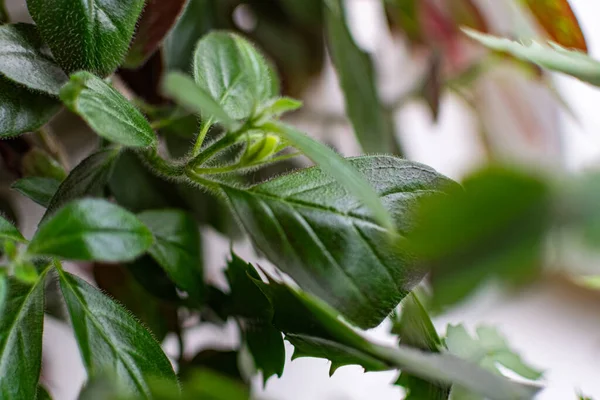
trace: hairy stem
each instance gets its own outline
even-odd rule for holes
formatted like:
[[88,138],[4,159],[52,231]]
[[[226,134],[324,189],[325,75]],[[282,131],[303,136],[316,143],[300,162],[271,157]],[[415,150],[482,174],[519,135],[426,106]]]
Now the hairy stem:
[[194,157],[199,156],[197,155],[201,153],[201,149],[207,134],[210,129],[212,125],[212,118],[208,118],[208,120],[203,120],[201,124],[201,128],[193,148],[192,155]]

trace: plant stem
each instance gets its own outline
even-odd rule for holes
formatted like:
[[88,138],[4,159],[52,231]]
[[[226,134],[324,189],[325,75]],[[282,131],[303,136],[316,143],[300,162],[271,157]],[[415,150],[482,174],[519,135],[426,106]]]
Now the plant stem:
[[227,133],[225,136],[202,151],[195,156],[188,164],[188,168],[193,169],[203,164],[204,163],[216,154],[237,142],[240,137],[247,132],[248,128],[247,123],[241,128],[231,133]]
[[148,165],[162,175],[169,178],[174,178],[183,176],[185,169],[183,165],[174,164],[167,161],[160,157],[158,153],[157,149],[153,148],[152,149],[140,152],[139,154]]
[[52,156],[54,156],[64,169],[68,171],[69,169],[69,165],[64,149],[56,139],[49,127],[47,125],[40,128],[37,132],[38,136],[42,142],[43,146],[49,151]]
[[192,156],[195,157],[199,154],[201,153],[201,149],[204,142],[206,136],[212,125],[212,118],[212,117],[205,121],[203,120],[201,124],[201,128],[192,151]]
[[218,194],[221,190],[221,186],[219,183],[206,179],[199,174],[195,173],[193,170],[187,169],[185,172],[187,177],[192,181],[203,186],[207,189]]

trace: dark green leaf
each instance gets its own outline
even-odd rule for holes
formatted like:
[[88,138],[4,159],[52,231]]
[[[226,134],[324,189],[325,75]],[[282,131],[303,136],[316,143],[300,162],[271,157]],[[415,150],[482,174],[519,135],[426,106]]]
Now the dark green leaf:
[[0,240],[4,241],[5,240],[9,240],[17,242],[26,242],[26,240],[15,226],[10,222],[6,219],[0,215]]
[[508,53],[519,59],[533,63],[550,70],[567,74],[586,82],[596,86],[600,86],[600,62],[577,50],[569,50],[552,43],[548,44],[539,43],[534,41],[524,44],[507,39],[485,34],[469,29],[464,29],[465,33],[472,38],[478,41],[487,47],[494,50]]
[[373,212],[376,219],[386,228],[392,230],[393,228],[392,218],[389,212],[384,206],[368,180],[360,173],[346,160],[330,148],[290,126],[283,124],[266,123],[263,128],[270,130],[279,134],[318,165],[320,169],[336,179],[338,183],[358,199]]
[[41,225],[31,241],[27,251],[31,254],[53,256],[77,260],[89,260],[110,262],[132,260],[144,253],[153,243],[152,233],[132,214],[116,205],[100,199],[82,199],[70,203],[56,212]]
[[238,361],[239,355],[239,351],[224,351],[212,350],[204,350],[195,355],[192,360],[182,365],[180,374],[184,380],[189,376],[192,375],[194,370],[199,369],[210,369],[240,381],[242,381],[242,375],[240,370]]
[[48,45],[59,64],[68,72],[74,72],[80,70],[86,70],[102,76],[106,76],[113,72],[123,59],[129,47],[135,29],[136,23],[144,5],[144,0],[28,0],[27,5],[31,16],[38,26],[41,36]]
[[228,312],[232,315],[244,317],[252,320],[257,319],[270,321],[273,316],[272,306],[269,300],[252,279],[260,280],[260,277],[252,265],[246,262],[232,252],[230,261],[225,272],[227,277],[230,288],[230,301]]
[[176,285],[187,293],[195,302],[202,302],[204,287],[201,245],[200,235],[197,224],[187,213],[177,210],[161,210],[159,211],[146,211],[138,215],[139,219],[149,228],[155,237],[155,241],[149,251],[152,256],[163,268]]
[[34,286],[23,284],[11,278],[0,276],[0,397],[4,399],[26,400],[35,399],[41,367],[43,318],[44,314],[44,274]]
[[446,195],[437,195],[426,198],[415,208],[417,221],[408,235],[407,246],[423,264],[432,267],[432,280],[433,292],[432,307],[436,308],[457,303],[469,295],[483,283],[494,277],[517,283],[530,279],[539,269],[546,235],[550,222],[551,191],[547,183],[539,178],[517,171],[495,167],[489,167],[467,178],[464,183],[464,191],[460,187]]
[[382,105],[376,88],[374,68],[370,57],[357,46],[353,39],[345,21],[342,3],[338,0],[331,0],[325,7],[326,11],[327,31],[330,52],[339,77],[340,84],[344,92],[346,104],[346,112],[352,123],[357,137],[364,151],[368,153],[396,153],[395,130],[390,117]]
[[235,34],[223,32],[213,32],[203,37],[199,42],[196,48],[194,58],[194,76],[197,84],[207,93],[224,109],[231,119],[238,120],[248,118],[257,110],[260,105],[278,94],[272,90],[273,86],[271,82],[273,75],[269,66],[259,52],[246,40]]
[[213,0],[189,0],[182,15],[173,29],[166,38],[163,47],[164,55],[168,70],[177,70],[186,72],[191,71],[193,55],[195,47],[199,39],[211,29],[216,27],[217,15],[217,3]]
[[26,153],[21,162],[23,175],[26,177],[35,177],[52,178],[59,181],[63,181],[67,177],[67,173],[61,164],[45,151],[37,147],[35,147]]
[[159,0],[148,0],[139,20],[135,37],[129,49],[124,65],[128,68],[136,68],[144,64],[159,46],[168,32],[175,23],[182,12],[187,0],[171,0],[167,1]]
[[11,185],[11,188],[32,200],[43,207],[48,208],[52,198],[58,190],[61,183],[60,181],[52,178],[33,177],[29,177],[18,180]]
[[93,272],[95,280],[99,288],[116,300],[135,316],[146,327],[151,331],[157,340],[162,341],[169,332],[176,331],[178,323],[177,310],[175,306],[163,302],[146,291],[137,281],[130,272],[127,267],[113,264],[95,264]]
[[[444,347],[427,312],[413,290],[410,295],[406,297],[402,303],[402,313],[400,318],[395,321],[392,328],[392,332],[398,335],[401,344],[436,353],[443,349]],[[418,400],[422,399],[441,400],[447,400],[450,393],[450,386],[432,383],[406,373],[402,373],[397,383],[405,388],[407,392],[406,400]]]
[[262,371],[264,385],[270,377],[274,375],[281,377],[283,373],[285,362],[285,349],[283,339],[280,331],[268,323],[254,323],[250,322],[243,327],[244,335],[243,337],[257,369]]
[[36,400],[52,400],[52,398],[48,392],[43,386],[39,385],[38,386]]
[[208,114],[215,120],[229,127],[236,123],[228,114],[226,110],[213,98],[209,92],[195,84],[191,78],[184,74],[176,72],[173,72],[168,74],[164,80],[163,89],[166,95],[172,98],[178,103],[183,106],[198,114]]
[[88,72],[79,72],[72,75],[68,84],[63,87],[60,93],[60,98],[69,109],[83,118],[96,133],[104,138],[116,143],[131,147],[143,147],[155,145],[157,141],[156,135],[145,117],[122,95],[116,90],[101,79]]
[[[379,224],[368,209],[322,169],[314,167],[284,176],[246,190],[224,187],[225,192],[247,231],[261,251],[282,270],[292,276],[303,289],[323,299],[360,327],[373,327],[379,324],[422,277],[426,271],[415,267],[411,256],[398,247],[398,240]],[[397,158],[384,156],[354,158],[348,161],[352,170],[356,169],[374,185],[378,202],[382,201],[387,211],[392,214],[399,233],[405,232],[411,225],[405,214],[419,197],[442,189],[452,182],[428,167]]]
[[0,26],[0,74],[20,85],[52,95],[58,95],[61,86],[69,79],[62,70],[43,49],[44,44],[39,35],[35,26],[27,24],[17,24]]
[[192,377],[184,384],[183,393],[184,391],[184,400],[195,400],[199,399],[214,400],[247,400],[251,399],[249,387],[236,380],[230,378],[215,371],[203,369],[194,373]]
[[102,196],[105,187],[112,174],[113,168],[116,160],[119,154],[119,150],[115,148],[107,148],[91,155],[74,168],[69,175],[60,185],[58,189],[52,198],[43,219],[44,220],[64,205],[73,200],[88,196],[93,197]]
[[156,297],[167,302],[175,303],[180,300],[176,287],[166,274],[159,264],[155,262],[151,256],[146,255],[130,263],[126,264],[127,269],[133,276],[144,288],[147,291]]
[[144,398],[152,398],[149,381],[153,379],[161,378],[176,385],[177,379],[169,361],[156,341],[126,310],[83,280],[59,270],[61,286],[69,312],[83,361],[90,377],[108,371],[116,371],[121,384],[125,385],[131,393]]
[[5,0],[0,0],[0,24],[3,24],[9,22],[9,17],[5,4]]
[[60,103],[49,96],[41,93],[36,93],[13,83],[0,75],[0,138],[9,137],[36,130],[47,123],[58,111],[60,107]]

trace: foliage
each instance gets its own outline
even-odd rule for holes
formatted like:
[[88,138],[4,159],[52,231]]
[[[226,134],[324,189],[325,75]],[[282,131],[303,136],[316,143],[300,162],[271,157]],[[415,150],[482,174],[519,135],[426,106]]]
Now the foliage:
[[[254,32],[241,33],[223,13],[237,1],[27,0],[34,24],[11,24],[0,2],[0,137],[42,138],[18,163],[12,188],[47,210],[32,238],[25,238],[14,223],[0,216],[0,241],[5,259],[0,274],[0,398],[20,400],[51,398],[40,383],[44,305],[59,297],[64,302],[88,377],[80,399],[249,399],[249,376],[260,371],[264,382],[285,373],[285,339],[294,347],[294,357],[317,357],[331,361],[331,374],[345,365],[360,365],[367,371],[398,371],[408,399],[531,399],[538,393],[540,373],[522,360],[494,328],[480,327],[473,338],[463,326],[449,326],[445,336],[439,336],[428,313],[456,305],[492,279],[507,285],[525,284],[543,273],[545,242],[555,233],[566,228],[597,246],[600,222],[594,189],[600,181],[596,173],[570,181],[503,165],[489,165],[471,174],[460,185],[427,166],[403,158],[390,110],[378,93],[373,60],[358,47],[350,32],[342,0],[296,0],[250,1],[246,6],[262,17]],[[542,6],[540,2],[523,1],[547,34],[561,45],[525,45],[466,29],[467,35],[493,49],[600,86],[600,64],[579,51],[588,48],[567,1]],[[301,110],[302,102],[292,98],[322,66],[325,38],[345,96],[346,111],[361,148],[372,155],[346,158],[285,121],[287,114]],[[255,267],[232,252],[225,271],[230,290],[224,292],[205,282],[201,228],[211,226],[235,241],[234,219],[273,268]],[[52,140],[50,121],[62,107],[100,137],[99,146],[73,168],[68,168]],[[218,324],[231,319],[240,331],[240,347],[230,351],[206,350],[189,359],[184,353],[184,329],[192,324]],[[418,17],[438,12],[429,1],[389,0],[386,5],[414,45],[430,41]],[[486,23],[470,0],[452,0],[441,15],[452,19],[451,36],[461,35],[458,24],[486,31]],[[437,112],[442,88],[451,86],[433,61],[426,82],[415,91]],[[370,339],[365,331],[391,318],[398,345],[385,345]],[[63,268],[64,261],[89,261],[98,288]],[[179,360],[169,360],[158,342],[171,332],[181,339]],[[426,302],[416,288],[427,274],[433,296]],[[302,156],[316,165],[299,169],[294,158]],[[498,364],[530,381],[507,378]],[[2,142],[2,157],[17,150]],[[278,44],[282,40],[296,50],[290,54]],[[255,43],[268,50],[269,60]],[[444,53],[436,41],[434,52]]]

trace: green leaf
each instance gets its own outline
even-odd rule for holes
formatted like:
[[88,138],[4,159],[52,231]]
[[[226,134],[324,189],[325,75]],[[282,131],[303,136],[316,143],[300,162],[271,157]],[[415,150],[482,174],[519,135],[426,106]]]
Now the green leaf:
[[70,203],[59,210],[42,224],[34,236],[28,248],[29,254],[61,257],[66,259],[103,261],[108,262],[133,260],[149,249],[153,242],[152,233],[132,214],[118,206],[101,199],[82,199]]
[[345,96],[346,112],[351,121],[358,140],[364,151],[368,153],[397,153],[394,127],[391,119],[381,102],[376,88],[374,68],[370,57],[356,45],[346,24],[342,3],[338,0],[326,2],[325,11],[328,41],[332,59],[338,73],[338,77]]
[[336,179],[338,183],[358,199],[366,206],[370,208],[378,222],[383,225],[386,229],[393,230],[392,218],[389,212],[383,205],[381,201],[369,182],[362,174],[355,170],[350,163],[330,148],[288,125],[282,124],[267,123],[263,125],[263,128],[277,133],[292,144],[296,148],[301,151],[314,162],[324,171]]
[[18,180],[11,185],[11,188],[17,191],[26,197],[27,197],[43,207],[48,208],[52,198],[58,190],[61,183],[60,181],[52,178],[33,177],[29,177]]
[[36,400],[52,400],[52,398],[48,391],[42,386],[38,384]]
[[254,323],[250,322],[243,326],[243,338],[258,370],[262,371],[263,381],[265,385],[269,378],[274,375],[281,377],[283,373],[285,362],[285,349],[282,335],[280,331],[268,323]]
[[3,24],[9,22],[9,17],[5,4],[5,0],[0,0],[0,24]]
[[71,171],[67,178],[62,182],[52,198],[43,219],[44,220],[60,208],[71,201],[84,197],[98,197],[102,196],[105,187],[112,174],[115,163],[119,155],[119,150],[115,148],[107,148],[91,155],[85,159]]
[[137,30],[124,63],[125,67],[135,69],[143,65],[157,49],[172,26],[176,23],[186,4],[186,0],[172,0],[168,1],[158,0],[148,0],[137,25]]
[[38,27],[40,34],[51,50],[55,58],[65,71],[70,72],[81,70],[86,70],[101,76],[106,76],[113,72],[122,61],[129,47],[135,29],[136,23],[144,5],[144,0],[27,0],[28,11]]
[[161,210],[159,211],[146,211],[138,215],[139,219],[148,227],[155,237],[154,244],[150,247],[149,252],[152,256],[163,268],[174,283],[181,289],[187,292],[192,299],[197,302],[202,302],[204,290],[203,268],[202,264],[201,243],[198,227],[194,219],[185,212],[178,210]]
[[[225,192],[242,223],[258,248],[283,271],[294,278],[301,288],[323,299],[353,322],[364,328],[378,325],[423,276],[426,271],[416,267],[411,256],[398,247],[398,239],[378,223],[372,212],[331,177],[324,168],[314,167],[284,176],[246,190],[224,187]],[[392,215],[400,234],[408,229],[410,222],[406,217],[407,212],[418,197],[443,189],[452,182],[426,166],[389,156],[356,157],[342,163],[351,165],[349,170],[375,185],[375,196]]]
[[19,135],[23,133],[37,130],[48,122],[58,111],[60,107],[60,103],[49,96],[41,93],[37,93],[15,84],[10,81],[6,78],[0,76],[0,138],[4,138]]
[[206,113],[219,122],[223,124],[227,127],[231,127],[236,123],[228,114],[226,110],[205,90],[197,85],[191,78],[184,74],[176,72],[171,72],[165,78],[163,84],[163,90],[167,96],[173,99],[179,104],[198,114]]
[[[444,347],[427,312],[413,290],[410,295],[406,297],[402,303],[401,317],[393,322],[392,332],[399,336],[400,344],[406,345],[437,353]],[[401,373],[398,384],[406,389],[407,393],[406,400],[417,400],[421,399],[442,400],[447,400],[450,393],[450,386],[432,383],[417,377],[405,373]]]
[[17,242],[26,243],[27,241],[15,226],[10,222],[6,219],[0,215],[0,240],[9,240]]
[[194,60],[194,75],[196,83],[216,101],[227,113],[231,119],[237,120],[246,119],[255,113],[260,105],[278,94],[273,92],[273,86],[271,82],[273,75],[269,66],[259,52],[246,40],[236,34],[224,32],[212,32],[205,36],[199,41],[195,51]]
[[26,177],[35,177],[52,178],[59,181],[63,181],[67,177],[67,173],[61,164],[45,151],[37,147],[35,147],[26,153],[21,162],[23,175]]
[[279,118],[279,117],[288,112],[294,111],[302,107],[303,104],[302,101],[287,97],[279,97],[270,100],[264,104],[261,112],[260,113],[262,118],[267,119]]
[[212,29],[216,28],[218,18],[217,11],[217,3],[213,0],[189,0],[182,15],[175,26],[168,35],[163,44],[163,54],[168,70],[172,71],[176,70],[186,72],[191,71],[192,62],[194,50],[198,40]]
[[487,326],[481,326],[476,329],[477,336],[473,338],[462,325],[449,325],[447,329],[445,341],[447,347],[450,352],[463,359],[474,362],[495,373],[501,374],[498,365],[501,365],[522,377],[531,380],[537,380],[541,378],[543,373],[527,365],[509,346],[504,338],[495,328]]
[[544,44],[533,41],[529,41],[526,43],[521,43],[507,39],[485,34],[468,29],[464,29],[465,33],[485,46],[494,50],[508,53],[519,59],[533,63],[550,70],[567,74],[586,82],[596,86],[600,86],[600,62],[577,50],[568,50],[554,43]]
[[68,84],[63,87],[60,93],[60,98],[69,109],[83,118],[96,133],[104,138],[116,143],[131,147],[143,147],[155,145],[157,141],[156,135],[145,117],[122,95],[116,90],[101,79],[88,72],[79,72],[72,75]]
[[26,285],[5,276],[0,276],[0,397],[5,399],[26,400],[35,399],[41,367],[42,351],[42,338],[44,307],[44,280],[45,274],[43,274],[34,286]]
[[405,246],[421,263],[432,267],[431,282],[433,290],[432,307],[439,308],[455,304],[470,295],[482,284],[497,277],[508,283],[521,283],[530,279],[539,271],[546,237],[552,218],[550,209],[553,200],[549,185],[543,179],[515,170],[498,167],[489,167],[475,173],[464,181],[464,190],[458,188],[443,195],[425,197],[414,210],[416,222],[407,235]]
[[90,377],[109,371],[117,372],[120,383],[127,387],[132,394],[138,395],[142,398],[152,398],[149,384],[150,380],[160,378],[176,385],[177,379],[170,363],[159,345],[149,332],[142,327],[126,310],[80,278],[59,270],[60,283],[84,364]]
[[61,86],[69,79],[62,70],[53,60],[49,54],[43,50],[44,43],[39,36],[36,26],[22,23],[13,25],[0,25],[0,73],[15,83],[51,95],[58,95]]

